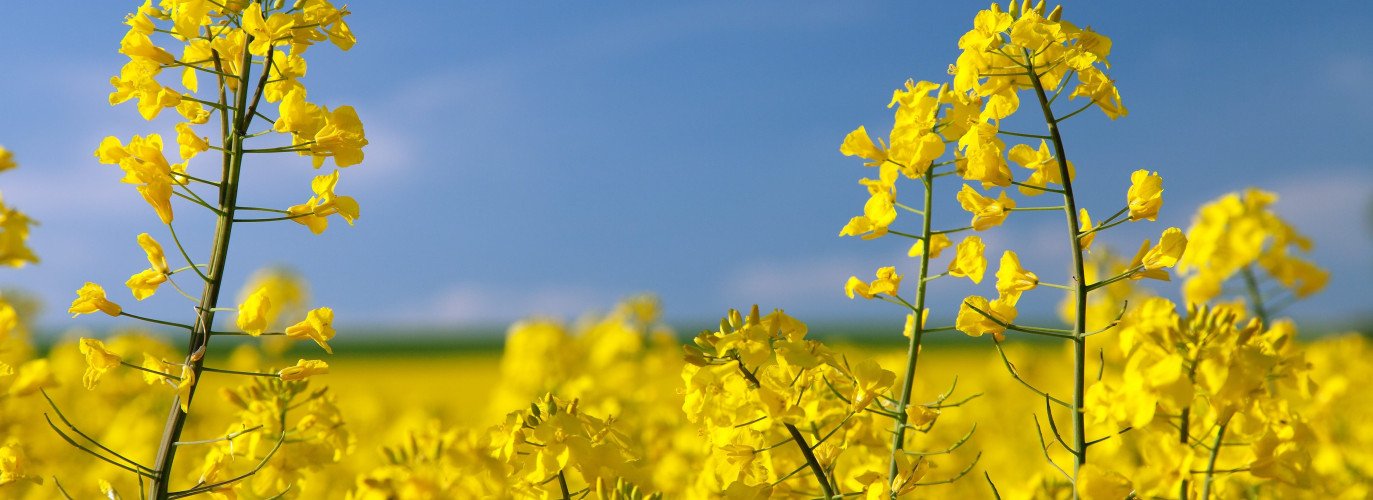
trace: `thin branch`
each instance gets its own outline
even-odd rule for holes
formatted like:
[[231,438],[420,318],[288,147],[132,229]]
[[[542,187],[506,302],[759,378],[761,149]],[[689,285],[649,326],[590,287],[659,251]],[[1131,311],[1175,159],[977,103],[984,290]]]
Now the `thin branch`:
[[916,483],[916,486],[926,486],[942,484],[948,484],[958,480],[965,476],[980,460],[982,453],[980,450],[972,462],[964,469],[954,476],[947,479],[938,481],[922,482]]
[[136,315],[121,311],[119,315],[125,316],[144,321],[163,325],[181,328],[192,331],[193,327],[178,323],[163,321]]
[[1014,366],[1009,360],[1000,346],[999,342],[996,342],[996,348],[1009,372],[1015,379],[1034,392],[1066,408],[1073,408],[1069,404],[1056,398],[1054,398],[1046,392],[1039,390],[1019,376],[1017,371]]
[[182,498],[210,491],[219,487],[227,485],[247,478],[255,474],[262,469],[274,454],[278,451],[285,439],[284,431],[274,446],[262,460],[251,470],[239,476],[223,481],[199,486],[178,492],[170,492],[167,498],[172,499]]
[[950,453],[963,445],[971,438],[977,427],[977,423],[975,423],[964,436],[944,450],[928,452],[921,452],[903,451],[906,455],[919,456],[926,456],[946,454]]
[[130,472],[143,476],[151,477],[150,473],[124,465],[97,453],[79,444],[69,436],[61,431],[51,420],[49,416],[45,412],[45,418],[52,429],[71,445],[96,457],[110,464]]

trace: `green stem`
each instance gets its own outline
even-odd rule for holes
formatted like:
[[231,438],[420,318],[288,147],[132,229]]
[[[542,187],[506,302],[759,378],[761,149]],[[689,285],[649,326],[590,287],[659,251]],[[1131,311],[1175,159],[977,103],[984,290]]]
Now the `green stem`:
[[[1077,452],[1073,454],[1074,464],[1073,476],[1075,481],[1080,467],[1088,461],[1088,448],[1086,443],[1084,405],[1085,401],[1086,357],[1086,338],[1082,335],[1086,332],[1087,300],[1088,289],[1085,280],[1085,267],[1079,229],[1078,212],[1075,203],[1067,158],[1058,124],[1063,118],[1055,118],[1042,83],[1038,77],[1032,77],[1031,80],[1047,126],[1049,130],[1059,167],[1073,263],[1074,309],[1073,340],[1074,359],[1073,376],[1073,400],[1071,405],[1073,446]],[[1032,56],[1027,49],[1026,54],[1030,72],[1036,74]],[[1078,496],[1075,488],[1073,498]]]
[[203,366],[202,365],[201,370],[209,372],[242,375],[249,376],[268,377],[275,378],[280,376],[274,373],[268,373],[250,372],[231,370],[214,368]]
[[819,463],[812,449],[806,442],[804,437],[794,425],[790,424],[784,424],[792,438],[798,445],[801,451],[817,480],[820,484],[824,493],[824,498],[829,499],[835,497],[833,492],[824,469]]
[[1255,317],[1259,318],[1263,327],[1269,327],[1269,314],[1265,307],[1263,297],[1251,265],[1247,265],[1242,268],[1242,275],[1245,282],[1247,292],[1249,296],[1249,300],[1252,304],[1251,308]]
[[[218,216],[206,281],[198,308],[196,322],[191,332],[187,349],[186,361],[197,381],[203,369],[204,356],[193,357],[192,354],[207,348],[216,307],[221,289],[232,230],[243,158],[243,144],[247,129],[252,119],[252,113],[246,111],[255,108],[262,91],[264,78],[260,77],[253,103],[248,102],[249,89],[240,84],[235,95],[235,115],[232,122],[221,112],[221,134],[226,152],[222,155],[222,175],[219,184]],[[157,471],[156,476],[152,478],[147,498],[151,500],[165,500],[171,497],[170,483],[178,442],[186,421],[187,412],[182,411],[181,395],[177,393],[173,398],[153,469]],[[239,82],[251,81],[252,56],[248,49],[253,37],[249,35],[245,37],[238,67],[241,72]],[[224,77],[219,76],[219,107],[227,109]],[[199,385],[193,385],[185,396],[188,409]],[[218,52],[212,50],[216,71],[224,71]]]
[[[920,241],[922,247],[916,293],[915,304],[910,305],[915,318],[913,331],[908,344],[907,361],[893,431],[888,480],[892,480],[898,476],[898,454],[904,453],[907,424],[907,409],[910,405],[921,342],[925,332],[923,324],[926,293],[930,263],[932,229],[930,216],[933,203],[933,168],[928,168],[922,181],[924,188],[924,199],[922,231]],[[895,499],[898,490],[892,490],[892,498]]]
[[1214,476],[1216,463],[1228,422],[1219,426],[1213,446],[1211,449],[1204,478],[1202,493],[1200,500],[1208,500]]

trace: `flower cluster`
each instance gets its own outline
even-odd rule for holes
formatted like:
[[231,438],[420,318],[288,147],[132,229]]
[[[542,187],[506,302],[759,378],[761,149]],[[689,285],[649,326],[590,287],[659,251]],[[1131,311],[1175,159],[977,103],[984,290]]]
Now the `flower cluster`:
[[[233,226],[242,223],[294,220],[317,234],[326,229],[329,216],[338,215],[351,225],[360,215],[356,200],[335,194],[340,170],[315,177],[309,202],[283,209],[242,206],[237,200],[245,188],[240,180],[248,154],[282,152],[309,156],[316,170],[330,157],[339,169],[361,163],[367,142],[362,124],[351,106],[326,107],[306,102],[304,53],[316,43],[327,40],[348,51],[356,41],[345,19],[350,13],[324,0],[302,0],[286,8],[282,2],[240,1],[220,3],[203,0],[147,2],[126,18],[127,31],[118,50],[129,59],[112,83],[111,105],[135,99],[140,116],[150,121],[171,107],[186,121],[174,125],[177,164],[168,159],[161,134],[136,135],[127,141],[107,136],[94,153],[100,163],[116,165],[157,215],[185,265],[170,266],[163,244],[147,232],[136,239],[150,266],[125,282],[138,302],[153,297],[165,283],[196,305],[194,322],[180,323],[135,315],[110,299],[98,283],[85,283],[69,310],[74,316],[98,312],[185,330],[191,345],[180,362],[167,361],[165,356],[144,352],[142,365],[132,363],[97,339],[81,339],[80,349],[89,364],[82,381],[91,390],[110,372],[123,366],[142,371],[148,384],[173,386],[173,403],[154,464],[112,462],[151,481],[149,498],[178,497],[201,493],[227,497],[243,491],[257,495],[299,487],[300,470],[318,460],[279,460],[268,463],[285,441],[328,443],[335,461],[347,447],[348,436],[328,399],[317,394],[309,398],[309,415],[294,429],[285,428],[286,414],[302,380],[330,371],[325,361],[304,359],[276,371],[234,370],[205,366],[210,337],[220,335],[274,336],[312,341],[332,354],[334,310],[326,307],[303,312],[300,289],[272,279],[258,280],[237,307],[236,331],[214,330]],[[170,487],[179,438],[198,387],[208,372],[255,377],[258,387],[235,397],[245,414],[239,432],[260,431],[249,437],[248,455],[262,463],[243,474],[232,474],[233,439],[226,438],[228,450],[213,449],[195,486],[177,491]],[[172,201],[177,197],[214,216],[215,232],[208,261],[194,260],[178,236],[175,225],[187,220]],[[274,132],[289,143],[263,148],[249,148],[247,142]],[[213,150],[221,156],[213,169],[191,167],[201,155]],[[218,115],[219,140],[204,138],[199,129]],[[177,279],[199,280],[200,298],[185,293]],[[277,103],[275,119],[258,110],[262,103]],[[168,68],[180,68],[179,81],[159,79]],[[282,329],[277,323],[286,311],[299,321]],[[153,40],[163,36],[181,48],[168,50]],[[212,78],[215,84],[202,94],[201,78]],[[242,216],[253,211],[279,215],[260,218]],[[270,452],[258,443],[263,439],[276,441]],[[259,118],[270,125],[253,129]]]

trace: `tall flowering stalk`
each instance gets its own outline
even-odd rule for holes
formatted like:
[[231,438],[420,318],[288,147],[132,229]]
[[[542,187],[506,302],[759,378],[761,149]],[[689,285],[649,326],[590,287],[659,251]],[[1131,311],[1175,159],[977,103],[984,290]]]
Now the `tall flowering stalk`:
[[[346,51],[356,42],[344,19],[349,13],[323,0],[300,0],[287,8],[282,2],[182,0],[164,0],[155,8],[150,0],[126,19],[130,29],[121,42],[119,51],[131,59],[112,80],[111,104],[136,99],[139,113],[149,121],[171,107],[187,121],[175,126],[180,163],[172,164],[163,153],[163,139],[157,134],[133,137],[126,145],[117,137],[106,137],[94,155],[103,163],[118,165],[165,226],[186,266],[172,269],[160,244],[146,232],[137,238],[152,267],[131,277],[126,284],[137,300],[147,299],[165,282],[196,304],[194,322],[186,324],[134,315],[108,299],[102,286],[87,282],[69,310],[74,316],[97,311],[183,329],[188,333],[185,357],[178,364],[149,356],[141,366],[129,363],[95,339],[82,339],[81,348],[89,363],[84,383],[92,389],[106,371],[124,366],[148,372],[148,383],[164,382],[176,388],[154,464],[147,467],[94,443],[114,457],[92,453],[147,480],[146,499],[163,499],[234,488],[236,482],[260,470],[287,438],[287,430],[269,421],[285,421],[290,402],[304,387],[290,382],[329,371],[325,361],[304,360],[275,372],[242,372],[205,366],[211,337],[223,335],[274,335],[313,340],[329,352],[328,340],[334,336],[332,309],[311,310],[302,321],[279,332],[266,331],[274,309],[266,289],[258,290],[237,307],[237,331],[214,331],[215,312],[234,310],[220,307],[231,237],[238,223],[292,220],[318,234],[326,229],[329,216],[338,215],[351,224],[360,214],[354,199],[334,194],[340,171],[314,177],[308,202],[283,209],[240,206],[241,179],[248,155],[283,152],[309,156],[316,170],[330,157],[338,168],[360,163],[367,140],[357,115],[349,105],[330,109],[307,102],[305,87],[297,80],[305,74],[304,52],[316,42],[327,40]],[[258,411],[274,408],[266,422],[219,440],[186,442],[181,437],[199,381],[206,371],[272,379],[235,400],[246,410],[255,399],[269,402]],[[269,447],[257,468],[237,477],[223,478],[221,467],[208,468],[197,486],[177,492],[169,487],[179,447],[221,441],[231,441],[239,435],[262,429],[271,429],[279,434],[251,440]],[[208,260],[194,260],[176,235],[172,200],[174,196],[214,215],[215,229]],[[217,179],[188,168],[190,161],[209,149],[221,153]],[[285,145],[250,148],[247,141],[276,132],[291,138]],[[192,127],[208,123],[217,114],[221,138],[211,143]],[[189,296],[174,280],[189,273],[190,279],[202,282],[200,297]],[[153,35],[165,35],[182,46],[180,58],[153,43]],[[167,68],[179,68],[182,92],[156,78]],[[214,78],[209,98],[198,97],[201,78]],[[276,103],[277,118],[266,116],[264,103]],[[267,213],[265,217],[243,217],[243,213]],[[207,461],[219,465],[224,455]]]
[[[1046,13],[1045,3],[1012,2],[1004,12],[997,4],[977,15],[974,28],[959,41],[963,52],[952,69],[955,90],[983,96],[988,100],[982,117],[994,119],[979,125],[982,132],[959,139],[966,152],[965,170],[987,187],[1016,185],[1029,197],[1048,191],[1062,195],[1062,206],[1012,209],[1017,210],[1062,210],[1065,215],[1071,260],[1070,283],[1052,286],[1069,290],[1070,330],[1017,325],[1015,305],[1021,293],[1042,284],[1036,275],[1021,268],[1013,252],[1005,252],[997,276],[998,299],[992,302],[977,296],[966,298],[958,316],[958,328],[971,335],[998,334],[1008,330],[1063,339],[1072,343],[1072,399],[1059,399],[1021,379],[1008,359],[1005,364],[1015,378],[1043,397],[1051,435],[1046,443],[1036,423],[1047,459],[1050,445],[1060,444],[1072,457],[1072,473],[1063,473],[1074,486],[1074,495],[1099,496],[1101,485],[1114,484],[1110,471],[1088,467],[1089,447],[1105,438],[1089,440],[1086,426],[1087,338],[1116,326],[1113,321],[1094,331],[1087,330],[1089,294],[1121,280],[1148,278],[1168,280],[1165,268],[1176,264],[1186,247],[1186,239],[1176,227],[1165,231],[1157,247],[1146,241],[1128,267],[1111,277],[1089,282],[1085,262],[1086,252],[1098,232],[1127,221],[1154,220],[1161,205],[1161,178],[1143,170],[1132,174],[1125,207],[1097,225],[1092,225],[1086,209],[1079,209],[1073,189],[1075,171],[1066,154],[1066,145],[1059,124],[1095,105],[1113,120],[1127,114],[1112,80],[1102,70],[1111,47],[1109,38],[1061,20],[1062,6]],[[1030,90],[1047,126],[1047,135],[999,131],[999,120],[1018,110],[1021,90]],[[1038,149],[1023,144],[1010,148],[1008,158],[1036,172],[1026,182],[1014,181],[1002,157],[1000,135],[1040,140]],[[1069,112],[1058,112],[1053,105],[1075,79],[1078,83],[1068,98],[1087,97],[1090,102]],[[1052,413],[1053,402],[1067,409],[1072,418],[1068,440],[1060,435]],[[1061,188],[1046,187],[1048,183],[1061,184]]]
[[[974,229],[974,226],[936,231],[932,226],[935,179],[955,174],[956,160],[936,161],[945,154],[948,135],[965,129],[967,102],[950,91],[947,85],[908,81],[905,89],[895,91],[891,105],[898,106],[890,140],[874,143],[863,126],[849,134],[840,148],[841,153],[866,159],[865,166],[878,166],[878,179],[861,179],[871,195],[864,207],[864,215],[853,217],[840,232],[840,236],[856,235],[865,239],[875,239],[889,234],[914,239],[907,255],[919,258],[918,273],[914,276],[915,294],[912,301],[900,296],[900,285],[905,278],[897,274],[893,266],[877,270],[877,280],[870,282],[852,276],[844,287],[848,296],[888,301],[909,309],[903,334],[908,338],[907,358],[899,391],[895,393],[888,473],[889,481],[898,477],[900,466],[912,454],[924,456],[954,451],[958,446],[941,453],[909,452],[907,442],[910,429],[929,431],[911,424],[911,410],[918,412],[926,407],[912,404],[912,396],[922,340],[927,332],[953,330],[949,327],[929,329],[924,324],[930,310],[926,306],[928,285],[931,280],[955,273],[966,274],[955,259],[948,272],[931,276],[931,260],[952,244],[947,234]],[[897,202],[896,183],[901,176],[919,181],[923,197],[921,210]],[[892,230],[890,226],[897,219],[898,209],[922,217],[919,232],[914,234]],[[899,491],[891,490],[894,499]],[[981,281],[979,271],[974,280]],[[938,173],[938,167],[949,167]]]
[[[1146,243],[1129,267],[1115,276],[1096,282],[1088,282],[1083,258],[1097,232],[1129,220],[1154,219],[1161,202],[1161,180],[1145,170],[1132,175],[1126,208],[1093,226],[1085,209],[1079,210],[1072,184],[1075,172],[1067,157],[1059,123],[1095,105],[1113,120],[1127,113],[1112,82],[1101,69],[1110,50],[1110,39],[1060,20],[1061,7],[1047,13],[1045,3],[1013,2],[1004,10],[997,5],[976,15],[975,27],[958,41],[963,52],[951,69],[953,85],[907,84],[908,92],[898,91],[892,102],[901,104],[889,143],[874,144],[862,127],[847,137],[840,152],[868,159],[867,165],[880,167],[879,179],[863,179],[871,194],[863,215],[852,219],[840,235],[861,235],[865,240],[892,234],[917,240],[909,255],[920,257],[915,304],[897,295],[902,278],[892,267],[879,270],[877,282],[849,278],[848,294],[887,300],[909,308],[907,333],[911,336],[903,394],[899,394],[898,409],[908,408],[922,334],[944,328],[925,329],[926,282],[945,276],[966,277],[979,284],[987,271],[984,242],[976,234],[963,237],[945,273],[930,276],[930,260],[952,242],[947,235],[967,231],[981,232],[1003,224],[1014,211],[1063,211],[1067,219],[1071,258],[1070,284],[1041,283],[1038,275],[1023,268],[1015,251],[1004,251],[996,277],[997,296],[993,301],[976,295],[963,300],[953,328],[975,337],[992,334],[999,346],[1007,330],[1068,340],[1073,345],[1072,399],[1058,399],[1021,378],[1008,359],[1005,363],[1015,379],[1044,398],[1047,411],[1056,403],[1072,413],[1070,439],[1060,438],[1051,410],[1046,416],[1056,439],[1073,457],[1072,473],[1064,475],[1075,484],[1093,443],[1087,438],[1084,418],[1087,350],[1087,337],[1105,330],[1088,331],[1086,311],[1089,293],[1121,280],[1145,278],[1168,279],[1164,268],[1175,264],[1187,244],[1179,229],[1168,229],[1157,247]],[[1071,295],[1072,329],[1043,328],[1014,324],[1020,295],[1042,284],[1067,290]],[[961,207],[973,215],[969,227],[935,231],[930,228],[934,178],[958,174],[965,182],[955,196]],[[1046,122],[1047,135],[1002,131],[1000,122],[1020,109],[1020,91],[1030,91]],[[922,181],[926,198],[922,211],[895,202],[898,172]],[[1027,198],[1051,192],[1062,196],[1059,206],[1023,207],[1006,194],[1013,185]],[[900,208],[924,217],[920,234],[903,233],[890,229]],[[1056,112],[1053,105],[1075,78],[1079,83],[1067,98],[1087,97],[1090,102],[1067,113]],[[905,422],[898,417],[891,448],[893,459],[904,450]],[[1008,159],[1032,172],[1020,181],[1011,171]],[[953,160],[936,163],[948,144],[957,144]],[[1003,138],[1037,139],[1038,145],[1019,144],[1009,148]],[[1003,188],[998,196],[980,193],[980,189]],[[949,171],[935,172],[935,166],[954,165]],[[1054,439],[1044,445],[1046,457]],[[938,88],[935,98],[925,95]]]

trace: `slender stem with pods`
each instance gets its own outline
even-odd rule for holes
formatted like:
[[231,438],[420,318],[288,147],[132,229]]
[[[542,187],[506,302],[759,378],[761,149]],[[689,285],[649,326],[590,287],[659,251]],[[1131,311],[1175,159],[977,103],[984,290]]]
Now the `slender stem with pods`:
[[[1082,465],[1086,463],[1088,458],[1085,431],[1084,407],[1086,371],[1086,339],[1087,287],[1078,216],[1067,159],[1058,125],[1059,120],[1054,114],[1030,52],[1026,50],[1026,65],[1051,138],[1060,172],[1064,203],[1063,207],[1067,221],[1073,262],[1072,273],[1073,302],[1074,317],[1071,340],[1074,352],[1073,383],[1073,398],[1070,410],[1072,418],[1072,453],[1074,461],[1073,476],[1075,480]],[[1074,489],[1074,499],[1078,495]]]
[[[259,78],[253,102],[249,102],[250,87],[240,84],[234,94],[235,103],[232,108],[228,108],[224,77],[219,75],[221,134],[223,139],[222,176],[218,183],[219,191],[216,229],[202,293],[195,323],[191,331],[185,362],[190,368],[195,379],[199,381],[205,357],[193,355],[207,348],[214,317],[223,283],[224,272],[235,215],[246,132],[253,116],[245,110],[255,109],[266,78]],[[156,474],[151,478],[147,498],[151,500],[171,499],[170,481],[177,447],[188,413],[182,410],[181,395],[176,395],[173,399],[153,468]],[[238,67],[242,73],[238,77],[240,82],[251,81],[252,55],[248,49],[253,39],[250,34],[245,40]],[[185,396],[188,409],[197,387],[193,385]],[[223,68],[218,52],[213,52],[216,70],[222,72]],[[225,108],[234,110],[232,121],[224,112]]]
[[[897,455],[904,452],[907,423],[907,409],[910,404],[911,396],[924,328],[923,322],[927,282],[926,277],[929,271],[931,236],[931,218],[934,168],[928,168],[922,178],[924,189],[924,200],[922,230],[919,243],[922,247],[920,258],[919,277],[914,305],[910,308],[915,316],[913,331],[909,340],[907,362],[894,425],[889,468],[889,480],[897,477],[899,465]],[[893,489],[891,498],[895,499],[898,490]]]

